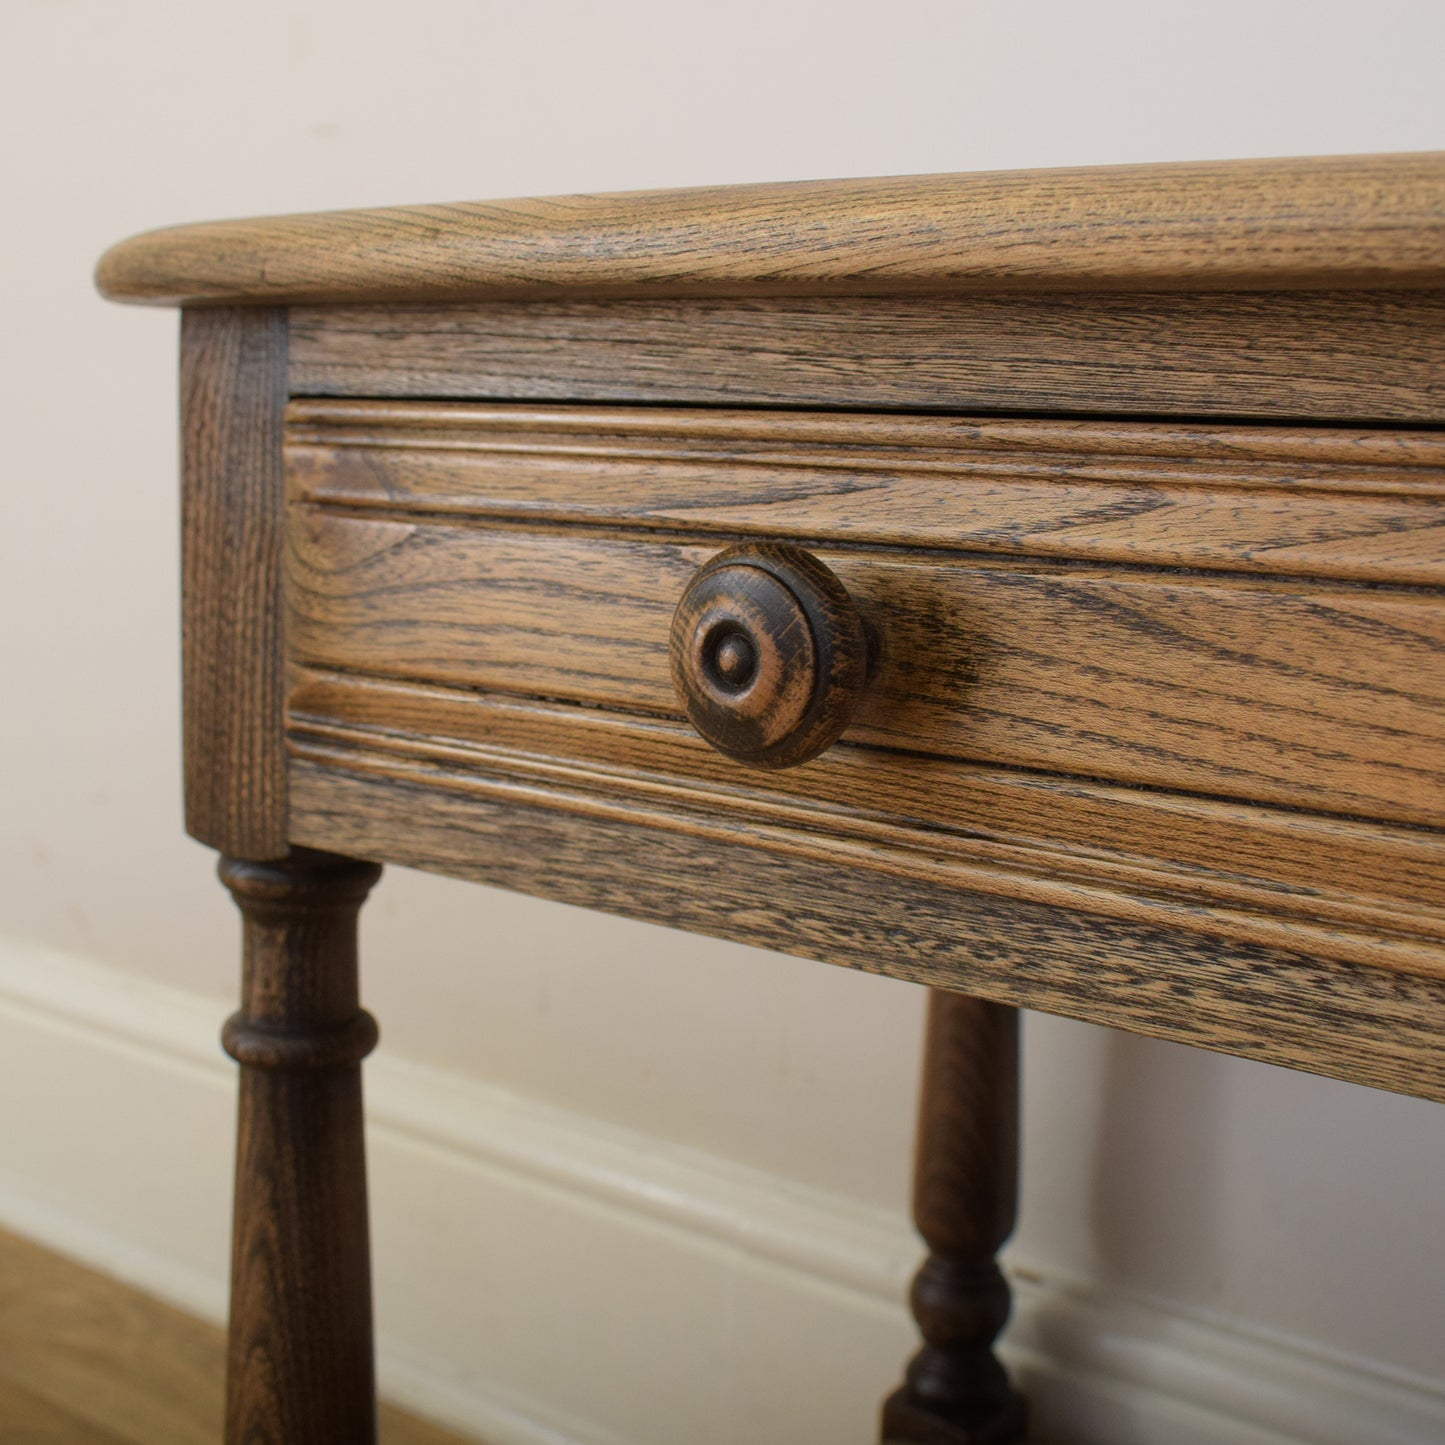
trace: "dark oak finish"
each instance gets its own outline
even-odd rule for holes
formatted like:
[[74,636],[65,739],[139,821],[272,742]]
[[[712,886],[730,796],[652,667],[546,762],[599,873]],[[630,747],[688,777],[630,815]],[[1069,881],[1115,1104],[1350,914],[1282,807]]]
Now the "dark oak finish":
[[216,222],[148,233],[115,246],[100,262],[96,283],[114,299],[156,303],[455,300],[564,294],[789,295],[1001,291],[1322,289],[1445,286],[1445,154],[1408,154],[1111,167],[837,180],[420,206]]
[[680,702],[697,731],[723,754],[751,766],[770,769],[797,766],[832,746],[850,721],[866,683],[869,648],[864,622],[837,576],[805,550],[782,542],[742,543],[707,561],[691,579],[672,618],[669,646],[672,680]]
[[994,1257],[1014,1222],[1018,1008],[1036,1008],[1445,1101],[1445,154],[835,182],[352,212],[210,224],[135,237],[102,259],[101,289],[123,299],[191,303],[184,334],[188,823],[196,835],[252,862],[223,865],[247,917],[247,1006],[226,1036],[244,1068],[230,1407],[232,1442],[366,1441],[373,1426],[358,1063],[374,1034],[355,997],[354,914],[376,870],[331,854],[398,862],[911,980],[932,988],[915,1210],[930,1253],[912,1297],[925,1344],[883,1417],[893,1445],[1015,1445],[1024,1414],[991,1353],[1009,1303]]
[[294,755],[380,754],[415,767],[439,766],[483,779],[509,779],[550,800],[578,795],[644,811],[661,804],[738,824],[752,822],[809,836],[849,838],[947,861],[978,890],[1131,917],[1426,976],[1445,976],[1445,840],[1439,832],[1243,805],[1012,769],[993,768],[842,743],[805,767],[762,775],[720,756],[680,720],[296,668],[288,699],[288,735]]
[[658,300],[294,309],[292,393],[303,396],[551,400],[1066,414],[1427,422],[1445,416],[1445,291],[1401,292],[1062,295]]
[[1147,898],[1117,897],[1105,912],[1087,890],[1066,884],[996,896],[979,872],[916,848],[889,849],[866,838],[836,838],[660,799],[616,798],[594,792],[586,779],[546,779],[343,747],[308,746],[292,759],[293,833],[297,840],[364,855],[386,849],[390,861],[815,959],[1445,1101],[1445,1056],[1438,1038],[1445,979],[1325,959],[1305,947],[1267,946],[1230,936],[1222,909],[1152,908]]
[[186,826],[193,837],[223,851],[251,858],[281,857],[287,851],[285,758],[280,739],[282,658],[281,564],[283,516],[282,428],[287,384],[287,327],[285,311],[255,307],[190,310],[183,315],[181,339],[183,658]]
[[972,998],[935,991],[930,996],[916,1151],[913,1218],[930,1252],[914,1280],[910,1300],[924,1343],[908,1367],[904,1385],[883,1406],[882,1436],[886,1445],[1016,1445],[1024,1440],[1026,1410],[991,1348],[1011,1312],[1010,1290],[994,1258],[1014,1228],[1017,1207],[1019,1091],[1018,1016],[1015,1010]]
[[376,1043],[376,1023],[358,1004],[356,913],[381,872],[375,865],[300,849],[281,862],[260,863],[224,858],[219,872],[244,915],[244,968],[241,1010],[228,1021],[223,1035],[226,1049],[241,1065],[225,1437],[228,1445],[369,1445],[377,1439],[360,1062]]
[[293,498],[382,514],[398,513],[705,535],[806,538],[813,544],[868,542],[924,550],[1427,586],[1445,586],[1445,431],[1287,427],[611,406],[504,405],[307,399],[288,408],[286,463]]
[[[1242,800],[1440,826],[1445,812],[1445,604],[1424,592],[967,557],[936,558],[863,545],[815,550],[873,624],[885,645],[846,736],[876,746]],[[330,669],[677,715],[668,637],[677,600],[717,544],[585,529],[560,530],[354,514],[302,505],[288,530],[289,648],[293,660]]]

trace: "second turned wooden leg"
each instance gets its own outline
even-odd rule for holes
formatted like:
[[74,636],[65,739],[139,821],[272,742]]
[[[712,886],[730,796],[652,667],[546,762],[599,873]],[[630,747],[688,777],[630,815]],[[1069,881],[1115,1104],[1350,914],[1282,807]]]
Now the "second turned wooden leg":
[[241,1068],[225,1438],[229,1445],[372,1445],[376,1438],[368,1221],[364,1156],[360,1062],[376,1043],[376,1023],[359,1007],[356,936],[357,911],[381,872],[375,865],[299,849],[281,862],[257,863],[223,858],[219,871],[244,916],[243,1008],[227,1022],[222,1040]]
[[935,990],[930,996],[915,1167],[914,1219],[930,1253],[912,1284],[911,1305],[925,1344],[908,1366],[905,1382],[885,1403],[882,1424],[884,1445],[1012,1445],[1025,1439],[1026,1411],[992,1348],[1010,1313],[1010,1291],[994,1257],[1012,1231],[1016,1215],[1018,1148],[1018,1014],[1013,1008]]

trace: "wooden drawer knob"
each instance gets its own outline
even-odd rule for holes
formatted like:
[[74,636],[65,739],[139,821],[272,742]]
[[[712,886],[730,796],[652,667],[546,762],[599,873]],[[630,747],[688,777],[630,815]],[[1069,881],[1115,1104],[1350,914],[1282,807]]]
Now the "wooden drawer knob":
[[781,768],[803,763],[829,747],[847,726],[863,690],[869,661],[865,625],[842,583],[820,560],[787,543],[760,542],[734,546],[708,561],[693,577],[673,617],[670,644],[672,678],[685,711],[700,734],[723,754],[756,767]]

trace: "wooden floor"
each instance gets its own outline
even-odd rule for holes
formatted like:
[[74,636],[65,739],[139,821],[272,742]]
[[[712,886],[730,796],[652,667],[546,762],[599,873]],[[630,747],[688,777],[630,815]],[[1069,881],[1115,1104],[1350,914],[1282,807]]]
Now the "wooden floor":
[[[223,1345],[220,1330],[18,1237],[0,1231],[0,1441],[5,1445],[218,1445],[221,1435]],[[463,1438],[386,1406],[381,1419],[382,1445],[465,1445]]]

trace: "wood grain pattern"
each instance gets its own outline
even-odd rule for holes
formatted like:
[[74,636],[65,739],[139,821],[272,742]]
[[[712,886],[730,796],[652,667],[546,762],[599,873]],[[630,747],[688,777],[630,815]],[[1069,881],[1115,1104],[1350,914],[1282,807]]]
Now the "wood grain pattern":
[[1299,951],[1245,944],[1139,918],[1124,920],[1028,900],[991,897],[916,853],[902,872],[866,843],[831,842],[722,815],[701,815],[676,807],[607,806],[580,789],[560,799],[528,784],[346,747],[292,762],[293,831],[299,842],[363,854],[554,899],[992,999],[1445,1101],[1445,1060],[1438,1023],[1445,1005],[1445,980],[1323,960]]
[[1445,933],[1445,836],[1433,831],[1274,810],[848,745],[839,746],[802,770],[761,776],[719,755],[678,720],[296,669],[288,698],[290,745],[384,751],[537,789],[560,788],[646,806],[658,800],[731,819],[747,816],[812,833],[899,842],[908,829],[930,855],[975,864],[974,888],[1029,897],[1042,880],[1123,895],[1136,909],[1173,898],[1192,928],[1209,930],[1229,911],[1314,930],[1293,940],[1299,949],[1415,972],[1440,974]]
[[[8,1445],[197,1445],[214,1445],[221,1435],[225,1344],[221,1329],[21,1237],[0,1231],[0,1439]],[[465,1445],[458,1436],[385,1404],[380,1415],[382,1445]]]
[[[929,558],[860,548],[815,553],[839,578],[880,641],[880,658],[847,737],[881,746],[1241,799],[1434,825],[1445,823],[1445,605],[1429,594],[997,561]],[[656,538],[361,517],[303,505],[292,509],[288,537],[289,648],[295,661],[336,669],[677,715],[667,647],[673,611],[693,575],[716,548]]]
[[924,1344],[909,1363],[904,1382],[883,1406],[881,1438],[885,1445],[1019,1445],[1025,1438],[1026,1410],[992,1349],[1011,1312],[1011,1293],[995,1257],[1014,1229],[1017,1211],[1019,1136],[1019,1021],[1016,1009],[934,989],[930,996],[915,1158],[913,1214],[929,1253],[913,1282],[910,1301]]
[[1023,413],[1423,422],[1445,419],[1445,291],[1420,292],[1041,296],[654,300],[474,305],[298,308],[292,312],[293,393],[311,396],[655,402],[685,405],[802,406]]
[[[907,979],[936,989],[916,1204],[931,1254],[913,1295],[926,1346],[884,1418],[889,1439],[931,1445],[1000,1445],[1021,1435],[1021,1412],[990,1352],[1008,1301],[992,1256],[1013,1222],[1017,1008],[1030,1007],[1445,1101],[1445,668],[1445,439],[1445,154],[836,182],[353,212],[192,226],[124,242],[100,263],[100,288],[120,300],[213,303],[185,317],[187,824],[234,856],[222,869],[246,916],[245,1006],[225,1035],[243,1070],[228,1417],[229,1440],[370,1442],[374,1432],[358,1062],[375,1037],[356,997],[355,916],[376,869],[336,856],[375,857]],[[695,570],[731,542],[762,537],[809,546],[859,607],[877,664],[852,726],[828,753],[780,774],[747,773],[683,725],[668,670],[668,626]],[[758,653],[732,641],[703,659],[741,687]],[[284,479],[281,415],[292,394]]]
[[270,858],[286,852],[286,778],[280,732],[282,647],[280,598],[284,484],[282,441],[287,382],[286,317],[282,310],[262,308],[211,308],[184,312],[181,337],[183,666],[186,827],[196,839],[238,856]]
[[376,1023],[359,1007],[356,938],[357,911],[381,872],[375,865],[301,849],[279,863],[222,859],[220,874],[244,915],[243,1008],[227,1022],[222,1039],[241,1070],[226,1399],[226,1445],[373,1444],[377,1432],[372,1335],[369,1236],[359,1064],[376,1042]]
[[202,301],[388,301],[558,294],[774,294],[973,290],[1216,289],[1439,285],[1445,282],[1445,154],[1416,154],[1134,166],[808,182],[405,207],[208,223],[154,232],[123,242],[101,258],[96,283],[112,299],[168,304]]
[[1425,585],[1445,585],[1445,431],[1262,427],[624,407],[488,405],[300,399],[288,407],[286,464],[292,495],[310,502],[481,519],[506,518],[696,533],[876,543],[918,548]]
[[1440,900],[1443,839],[1437,834],[1237,807],[1008,771],[996,772],[840,744],[807,769],[766,777],[721,758],[679,727],[654,720],[311,675],[302,678],[293,697],[289,741],[293,756],[328,764],[352,754],[407,768],[461,773],[482,787],[588,816],[641,820],[685,816],[712,835],[753,828],[763,846],[865,860],[869,870],[906,876],[931,868],[960,891],[1042,903],[1090,917],[1111,917],[1429,977],[1445,978],[1445,908]]

